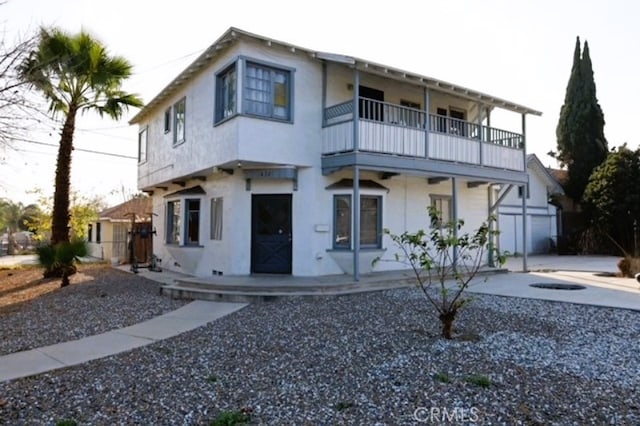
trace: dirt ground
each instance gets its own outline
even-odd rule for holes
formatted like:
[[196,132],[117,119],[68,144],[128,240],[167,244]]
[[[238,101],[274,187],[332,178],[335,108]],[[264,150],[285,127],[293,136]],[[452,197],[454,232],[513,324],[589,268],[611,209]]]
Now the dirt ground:
[[[19,308],[20,304],[29,302],[43,295],[60,289],[61,280],[58,278],[43,278],[43,269],[37,266],[23,266],[21,267],[0,269],[0,315],[13,311]],[[77,285],[91,281],[95,278],[83,272],[89,269],[102,268],[109,267],[105,265],[78,265],[78,272],[71,277],[71,285]]]

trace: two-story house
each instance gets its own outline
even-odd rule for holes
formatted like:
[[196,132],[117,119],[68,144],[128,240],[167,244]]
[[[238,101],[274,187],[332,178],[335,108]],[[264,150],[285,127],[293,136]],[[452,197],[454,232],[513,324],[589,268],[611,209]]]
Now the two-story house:
[[[426,206],[435,205],[446,219],[465,218],[465,230],[475,230],[490,213],[496,213],[501,192],[510,186],[526,186],[525,116],[541,112],[490,95],[433,78],[354,57],[314,51],[231,27],[141,110],[130,122],[139,126],[138,187],[152,196],[155,228],[154,253],[162,259],[162,267],[203,277],[212,275],[268,273],[314,276],[348,273],[358,278],[361,272],[407,268],[395,261],[372,263],[373,258],[394,259],[395,248],[383,234],[384,227],[395,233],[429,227]],[[491,120],[495,108],[515,114],[519,129],[509,131],[492,127]]]

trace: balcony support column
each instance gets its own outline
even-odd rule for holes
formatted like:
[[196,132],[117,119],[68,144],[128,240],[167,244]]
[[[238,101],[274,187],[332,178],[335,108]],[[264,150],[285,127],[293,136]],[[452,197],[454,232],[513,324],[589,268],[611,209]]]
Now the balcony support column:
[[[527,206],[528,188],[528,184],[523,186],[522,208],[523,216],[522,227],[523,225],[523,272],[528,272],[528,267],[527,232]],[[526,141],[526,114],[522,112],[521,116],[522,122],[522,148],[521,146],[523,157],[523,172],[527,172],[527,164]]]
[[360,280],[360,212],[360,168],[356,165],[353,170],[353,201],[352,205],[353,211],[353,229],[352,233],[353,249],[353,278],[356,282]]
[[478,103],[478,118],[477,122],[478,130],[478,134],[479,156],[479,163],[482,167],[484,165],[483,156],[483,141],[482,116],[483,110],[484,108],[482,103]]
[[354,152],[358,152],[359,148],[359,88],[359,84],[360,78],[358,69],[354,67],[354,80],[353,95],[354,93],[353,102],[353,148]]
[[322,121],[322,128],[326,127],[327,122],[326,111],[327,105],[326,107],[327,89],[327,62],[323,60],[322,65]]
[[424,125],[425,133],[425,158],[429,158],[429,146],[430,124],[430,118],[429,114],[430,108],[430,91],[426,86],[424,89],[424,101],[425,121]]
[[[457,179],[454,177],[451,178],[452,192],[452,203],[451,207],[452,209],[453,223],[455,224],[453,228],[453,236],[457,241],[458,235],[458,229],[457,225],[458,217],[458,202]],[[458,250],[457,244],[453,249],[453,268],[454,272],[457,272]]]

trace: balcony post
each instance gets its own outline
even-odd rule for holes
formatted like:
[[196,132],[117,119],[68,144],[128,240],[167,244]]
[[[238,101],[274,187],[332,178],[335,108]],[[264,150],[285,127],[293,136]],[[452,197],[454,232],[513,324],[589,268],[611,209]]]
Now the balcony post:
[[[523,257],[523,272],[527,272],[528,268],[527,261],[528,261],[527,238],[526,239],[527,219],[527,205],[528,187],[527,183],[523,188]],[[523,166],[523,173],[527,171],[526,137],[526,113],[521,113],[522,121],[522,142]]]
[[430,118],[429,114],[430,108],[430,93],[428,87],[424,87],[424,100],[425,122],[424,126],[425,132],[425,158],[429,158],[429,145],[430,123]]
[[322,127],[325,128],[327,123],[326,110],[327,84],[327,62],[323,60],[322,65]]
[[360,185],[359,181],[360,175],[360,168],[356,165],[353,170],[353,201],[352,205],[353,211],[353,228],[352,232],[353,250],[353,277],[354,281],[360,281],[360,223]]
[[[454,237],[457,241],[458,233],[458,229],[457,225],[458,217],[458,202],[457,179],[454,177],[451,178],[452,192],[452,202],[451,204],[453,220],[454,225],[453,230]],[[457,272],[458,250],[457,243],[453,248],[453,260],[452,258],[454,272]]]
[[483,105],[480,103],[478,103],[478,133],[479,155],[479,163],[482,167],[484,165],[483,156],[483,142],[482,121]]
[[354,86],[353,91],[354,95],[353,100],[353,139],[353,149],[356,153],[359,149],[359,79],[360,81],[358,68],[354,68]]

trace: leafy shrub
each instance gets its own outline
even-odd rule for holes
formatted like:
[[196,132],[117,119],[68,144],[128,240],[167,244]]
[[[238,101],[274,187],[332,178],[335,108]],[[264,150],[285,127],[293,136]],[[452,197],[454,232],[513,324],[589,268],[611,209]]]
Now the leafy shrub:
[[78,271],[74,263],[79,262],[79,258],[88,255],[87,243],[83,240],[75,240],[68,243],[59,243],[55,245],[44,245],[37,248],[37,253],[39,262],[45,269],[44,274],[44,278],[57,277],[62,277],[62,287],[69,285],[69,277]]
[[242,425],[247,423],[250,419],[249,410],[245,409],[240,410],[228,411],[223,411],[212,421],[211,426],[229,426]]

